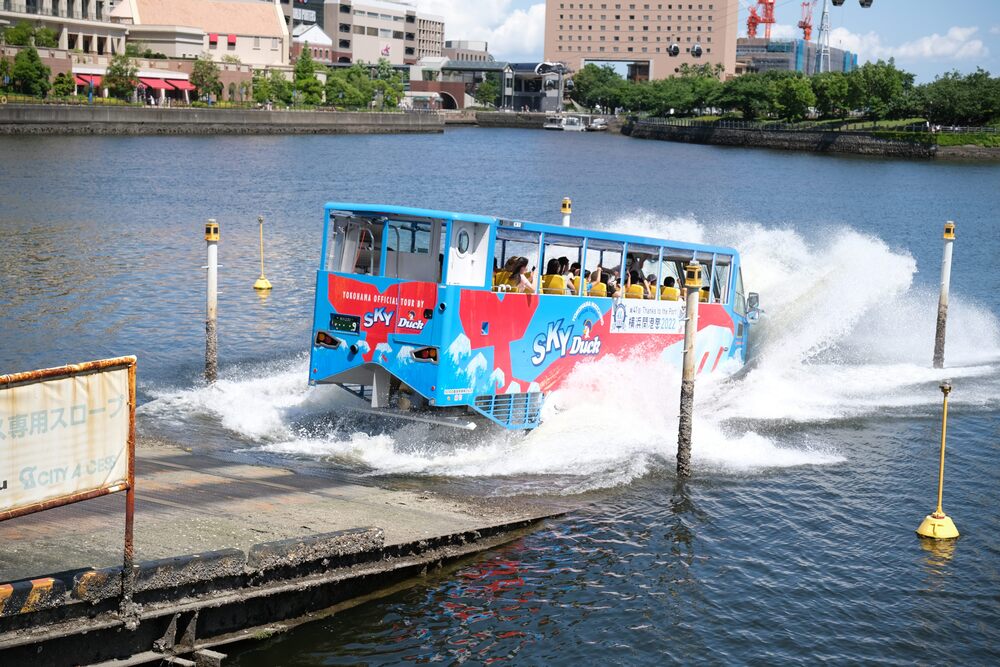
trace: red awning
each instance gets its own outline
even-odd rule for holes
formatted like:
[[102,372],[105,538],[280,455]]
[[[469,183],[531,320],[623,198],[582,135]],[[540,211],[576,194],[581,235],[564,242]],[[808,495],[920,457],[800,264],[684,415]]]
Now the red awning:
[[85,87],[90,85],[90,81],[82,76],[80,75],[75,75],[75,81],[77,86],[85,86]]
[[169,84],[175,89],[183,91],[185,90],[192,91],[196,90],[196,88],[186,80],[176,80],[170,79],[165,82]]
[[81,74],[77,74],[76,77],[78,80],[78,82],[82,80],[83,83],[81,85],[89,86],[92,82],[95,87],[99,87],[101,85],[102,77],[98,75]]
[[171,86],[167,85],[162,79],[139,77],[139,81],[147,87],[158,90],[172,90]]
[[236,44],[237,36],[234,34],[229,34],[228,37],[228,44],[230,45],[234,45]]
[[212,43],[217,43],[218,41],[218,34],[216,33],[209,33],[209,42]]

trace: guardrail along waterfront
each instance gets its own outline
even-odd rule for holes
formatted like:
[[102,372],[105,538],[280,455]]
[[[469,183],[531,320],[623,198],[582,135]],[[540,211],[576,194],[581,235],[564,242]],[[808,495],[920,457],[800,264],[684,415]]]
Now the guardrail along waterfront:
[[8,104],[0,106],[0,134],[162,135],[167,134],[361,134],[440,133],[444,128],[443,120],[436,114],[414,113],[349,112],[302,110],[220,109],[66,105],[30,105]]

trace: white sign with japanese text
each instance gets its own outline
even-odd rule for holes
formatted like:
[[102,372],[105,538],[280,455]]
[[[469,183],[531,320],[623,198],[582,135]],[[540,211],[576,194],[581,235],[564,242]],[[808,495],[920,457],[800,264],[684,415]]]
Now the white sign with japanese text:
[[128,469],[128,444],[130,421],[128,368],[121,368],[101,372],[43,381],[0,390],[0,512],[24,508],[41,502],[126,484]]
[[683,334],[685,304],[680,301],[664,301],[629,299],[615,299],[612,309],[612,320],[610,328],[611,333],[660,333]]

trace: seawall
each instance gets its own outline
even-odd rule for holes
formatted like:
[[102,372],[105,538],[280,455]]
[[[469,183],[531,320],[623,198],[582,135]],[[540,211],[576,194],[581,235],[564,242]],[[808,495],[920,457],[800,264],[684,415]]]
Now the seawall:
[[437,114],[419,113],[385,113],[235,109],[175,109],[132,107],[32,105],[0,105],[0,135],[46,134],[55,135],[124,135],[265,134],[365,134],[442,133],[445,125]]
[[938,146],[875,136],[867,133],[748,129],[726,128],[708,125],[683,126],[642,120],[626,126],[622,132],[636,138],[704,144],[767,148],[828,153],[854,154],[919,159],[935,158]]

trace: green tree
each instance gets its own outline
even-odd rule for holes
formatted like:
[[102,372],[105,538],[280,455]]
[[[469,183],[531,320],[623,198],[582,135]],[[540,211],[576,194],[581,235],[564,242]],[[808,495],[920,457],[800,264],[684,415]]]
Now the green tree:
[[306,42],[295,64],[294,70],[295,90],[300,100],[307,105],[317,105],[322,103],[324,89],[322,84],[315,75],[316,64],[311,57],[311,50]]
[[977,71],[964,76],[956,71],[939,76],[932,82],[920,87],[919,91],[923,112],[930,121],[938,124],[972,126],[985,124],[1000,117],[1000,78],[994,78],[985,70],[977,69]]
[[103,82],[111,96],[121,99],[128,99],[132,97],[138,85],[138,70],[131,58],[125,54],[121,53],[113,57],[108,66]]
[[490,73],[477,87],[474,94],[474,98],[479,105],[484,106],[495,106],[500,93],[500,89],[496,79],[496,74]]
[[876,121],[888,117],[891,103],[908,89],[912,87],[913,75],[896,68],[893,59],[886,62],[880,60],[876,63],[866,63],[848,75],[849,88],[848,101],[853,108],[862,112]]
[[222,94],[223,86],[220,80],[220,72],[218,67],[214,61],[208,56],[200,56],[194,63],[190,77],[190,82],[197,90],[199,98],[206,97],[213,95],[217,97]]
[[42,97],[46,95],[51,86],[49,79],[52,70],[43,64],[36,49],[30,45],[21,49],[15,57],[11,74],[11,78],[17,91],[29,95]]
[[776,91],[778,110],[783,117],[791,121],[797,121],[807,117],[810,107],[816,106],[816,98],[809,81],[805,77],[795,76],[780,79],[776,85]]
[[368,98],[362,95],[360,91],[348,82],[343,77],[331,76],[327,78],[326,89],[326,104],[333,106],[337,106],[347,108],[357,108],[365,106],[368,102]]
[[294,68],[294,74],[296,83],[306,80],[309,78],[315,78],[315,73],[316,65],[311,56],[308,41],[303,46],[301,53],[296,61]]
[[75,80],[73,74],[64,72],[57,75],[54,80],[52,90],[54,95],[61,97],[68,97],[73,95],[75,91]]
[[26,21],[18,21],[15,25],[5,28],[3,32],[5,43],[11,46],[30,46],[35,33],[33,26]]
[[734,109],[740,111],[746,120],[754,120],[760,116],[772,113],[775,105],[772,81],[760,74],[751,73],[730,79],[724,83],[717,103],[725,109]]
[[272,101],[287,104],[291,103],[292,99],[292,86],[290,81],[286,80],[282,74],[276,70],[271,70],[268,82],[268,84]]
[[821,114],[828,117],[841,114],[847,102],[848,96],[848,79],[846,75],[840,72],[824,72],[813,76],[810,82],[816,101],[815,105]]
[[375,67],[369,71],[370,81],[371,89],[375,95],[381,94],[383,108],[395,108],[400,102],[404,94],[404,85],[401,73],[395,69],[389,60],[381,57]]
[[313,76],[298,82],[298,93],[302,102],[307,105],[313,106],[323,104],[324,87],[317,77]]
[[58,45],[58,33],[53,29],[45,27],[37,27],[34,32],[34,43],[36,47],[49,48],[56,48]]
[[590,63],[574,74],[572,78],[573,84],[571,99],[576,103],[591,109],[600,104],[604,105],[608,103],[609,98],[614,98],[617,103],[627,82],[609,65],[600,66]]
[[255,70],[252,79],[252,91],[253,101],[258,104],[264,104],[271,100],[271,91],[268,79],[266,73],[262,70]]

